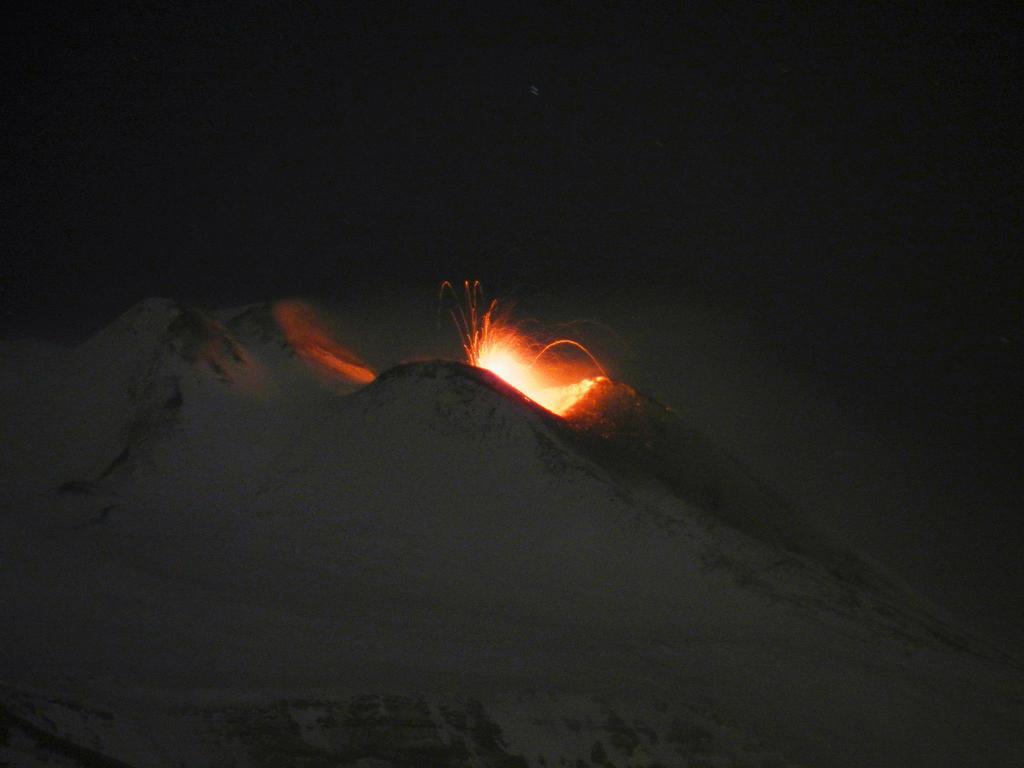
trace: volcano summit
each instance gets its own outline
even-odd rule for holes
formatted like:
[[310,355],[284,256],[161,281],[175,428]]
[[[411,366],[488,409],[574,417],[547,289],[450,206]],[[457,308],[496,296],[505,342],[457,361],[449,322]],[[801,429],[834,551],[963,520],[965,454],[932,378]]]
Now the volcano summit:
[[21,446],[0,465],[8,505],[0,519],[4,627],[0,632],[0,759],[19,766],[58,762],[98,765],[621,766],[855,766],[1018,765],[1024,762],[1022,676],[1011,659],[951,626],[941,614],[859,553],[849,552],[676,414],[622,384],[601,380],[562,419],[486,371],[446,360],[409,363],[386,370],[363,387],[324,377],[275,325],[268,307],[209,313],[151,300],[74,350],[5,348],[3,444]]

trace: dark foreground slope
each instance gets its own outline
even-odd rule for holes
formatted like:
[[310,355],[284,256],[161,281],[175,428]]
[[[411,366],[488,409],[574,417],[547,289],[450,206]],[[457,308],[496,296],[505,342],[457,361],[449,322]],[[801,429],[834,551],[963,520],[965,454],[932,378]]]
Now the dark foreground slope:
[[36,432],[1,478],[17,502],[0,517],[1,588],[8,617],[2,631],[0,756],[16,765],[54,760],[87,765],[736,765],[1016,765],[1022,759],[1022,678],[1006,660],[956,633],[914,597],[820,531],[673,415],[621,385],[607,384],[567,422],[550,415],[487,373],[446,361],[401,365],[355,393],[303,379],[303,368],[253,311],[217,320],[161,303],[125,319],[74,353],[74,377],[59,365],[37,374],[40,387],[9,387],[7,409],[22,404],[8,429]]

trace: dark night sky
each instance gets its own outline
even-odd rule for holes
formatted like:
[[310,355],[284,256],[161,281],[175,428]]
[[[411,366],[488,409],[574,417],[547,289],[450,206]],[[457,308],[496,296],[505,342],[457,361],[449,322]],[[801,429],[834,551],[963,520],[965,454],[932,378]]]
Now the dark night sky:
[[241,296],[325,289],[364,291],[375,283],[411,283],[471,272],[500,282],[655,283],[748,306],[774,302],[835,319],[868,313],[870,322],[948,332],[974,323],[980,333],[1013,334],[1020,307],[1020,92],[1013,68],[1022,16],[977,18],[965,10],[937,18],[931,8],[901,16],[861,12],[763,10],[753,14],[586,14],[567,7],[474,18],[433,10],[355,10],[287,3],[237,15],[199,5],[187,10],[68,14],[39,8],[8,25],[3,98],[8,163],[4,173],[4,311],[6,324],[74,324],[82,312],[116,311],[147,295]]
[[[773,4],[733,15],[703,10],[590,13],[569,4],[468,15],[427,7],[282,3],[233,12],[196,3],[167,10],[65,11],[42,5],[9,17],[4,40],[2,216],[4,235],[0,277],[0,334],[73,338],[147,296],[162,295],[219,305],[304,293],[334,298],[433,290],[441,279],[479,276],[496,289],[527,286],[595,299],[618,292],[724,308],[771,339],[783,363],[810,374],[840,396],[869,403],[875,421],[892,420],[935,447],[931,479],[956,475],[934,495],[964,495],[991,512],[986,529],[1020,542],[1021,353],[1024,336],[1019,50],[1024,11],[980,15],[961,3],[895,10],[844,3],[841,10]],[[1024,586],[1019,569],[1009,589]]]

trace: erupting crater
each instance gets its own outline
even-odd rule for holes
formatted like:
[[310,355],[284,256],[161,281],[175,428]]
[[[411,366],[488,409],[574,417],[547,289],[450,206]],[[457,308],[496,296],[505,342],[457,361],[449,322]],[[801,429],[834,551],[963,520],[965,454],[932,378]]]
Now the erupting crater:
[[[481,283],[477,281],[464,281],[461,298],[452,283],[445,281],[440,290],[441,300],[448,294],[455,300],[449,311],[459,333],[467,363],[491,372],[544,408],[560,416],[566,415],[597,383],[608,380],[603,367],[584,345],[573,339],[561,338],[541,343],[514,326],[495,298],[486,303]],[[582,364],[551,355],[554,350],[574,349],[585,357]]]

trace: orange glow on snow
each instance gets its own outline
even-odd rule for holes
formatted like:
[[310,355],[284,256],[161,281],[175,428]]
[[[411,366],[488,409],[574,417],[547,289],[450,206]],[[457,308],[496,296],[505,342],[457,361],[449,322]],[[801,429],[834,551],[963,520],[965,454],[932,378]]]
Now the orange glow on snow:
[[376,376],[373,370],[353,353],[335,341],[327,323],[317,311],[308,303],[296,300],[286,300],[275,303],[272,310],[275,320],[289,343],[300,356],[321,370],[343,379],[352,385],[362,385],[373,381]]
[[[457,300],[450,313],[459,331],[467,361],[472,365],[490,371],[540,405],[558,415],[563,415],[585,395],[597,382],[605,379],[603,369],[586,347],[572,339],[558,339],[542,345],[517,329],[499,312],[497,299],[485,305],[481,283],[466,281],[463,286],[463,296],[459,298],[450,282],[442,283],[441,293],[450,292]],[[552,351],[574,349],[586,358],[582,366],[554,358]]]

